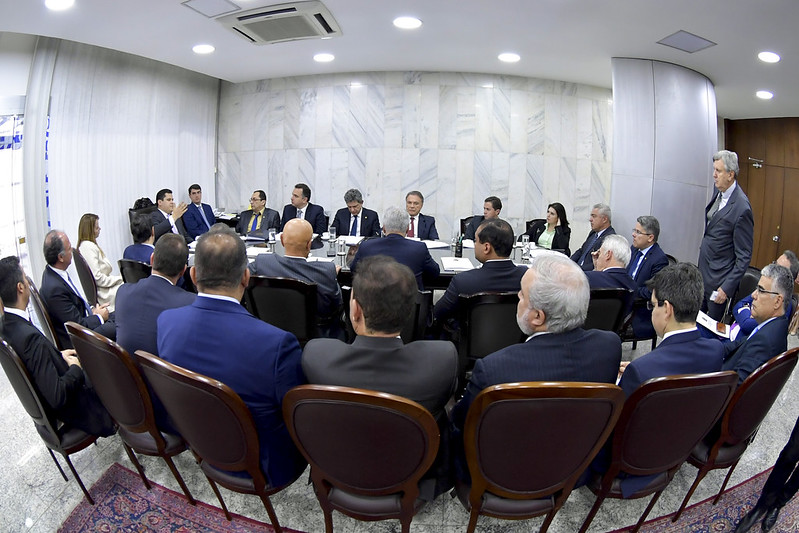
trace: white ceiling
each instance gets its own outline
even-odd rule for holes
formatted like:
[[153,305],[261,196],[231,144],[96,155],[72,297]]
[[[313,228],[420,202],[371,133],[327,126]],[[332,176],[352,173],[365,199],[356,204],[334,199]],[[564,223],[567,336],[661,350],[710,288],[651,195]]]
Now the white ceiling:
[[[334,72],[392,71],[454,71],[526,76],[611,87],[611,57],[632,57],[654,59],[683,65],[707,76],[715,84],[719,117],[732,118],[799,116],[799,39],[796,35],[799,18],[799,0],[323,0],[342,30],[341,38],[298,41],[262,46],[253,45],[215,21],[181,5],[181,0],[76,0],[74,8],[63,12],[48,12],[42,0],[0,0],[0,31],[50,36],[106,47],[151,58],[233,82]],[[718,43],[708,49],[690,54],[655,43],[681,29]],[[391,26],[393,17],[413,14],[425,23],[419,30],[403,31]],[[774,65],[762,64],[755,55],[764,49],[780,53],[782,61]],[[520,62],[508,65],[497,61],[498,53],[512,50],[523,56]],[[197,43],[212,43],[217,51],[209,56],[196,56],[190,48]],[[243,9],[278,3],[282,0],[232,0]],[[318,64],[311,59],[315,52],[331,52],[337,57],[332,63]],[[769,89],[776,95],[772,101],[762,101],[753,96],[757,89]]]

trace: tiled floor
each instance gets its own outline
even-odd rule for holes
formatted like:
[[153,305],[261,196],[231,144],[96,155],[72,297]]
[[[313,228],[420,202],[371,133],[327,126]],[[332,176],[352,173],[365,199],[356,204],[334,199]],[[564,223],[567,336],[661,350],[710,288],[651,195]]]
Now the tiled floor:
[[[6,426],[0,444],[0,491],[0,532],[30,531],[43,533],[55,531],[83,496],[76,483],[63,481],[4,375],[0,372],[0,417]],[[730,487],[772,466],[799,415],[799,380],[794,373],[761,428],[756,440],[747,451],[732,477]],[[324,530],[322,515],[306,476],[272,499],[282,525],[310,533]],[[456,499],[443,495],[413,518],[412,532],[448,532],[465,531],[469,516]],[[132,468],[116,436],[72,456],[73,461],[86,485],[90,487],[113,462]],[[648,499],[629,501],[606,500],[591,527],[590,532],[604,532],[635,523]],[[549,529],[553,532],[576,532],[594,500],[593,494],[584,487],[573,492]],[[680,470],[651,513],[651,518],[670,513],[676,509],[697,472],[687,464]],[[218,504],[209,485],[187,452],[176,458],[176,463],[195,497],[214,506]],[[256,497],[237,495],[221,489],[230,510],[258,520],[269,521],[264,508]],[[399,531],[399,523],[395,521],[369,523],[356,521],[337,513],[333,516],[335,530],[341,532],[378,532]],[[478,531],[501,532],[527,532],[537,530],[543,518],[517,522],[480,518]],[[141,457],[150,479],[177,491],[181,491],[165,464],[159,459]],[[701,483],[692,499],[694,503],[713,495],[723,481],[724,471],[713,471]],[[639,345],[637,352],[631,352],[627,343],[624,354],[626,359],[646,353],[648,347]],[[793,336],[789,341],[789,347],[799,346],[799,341]]]

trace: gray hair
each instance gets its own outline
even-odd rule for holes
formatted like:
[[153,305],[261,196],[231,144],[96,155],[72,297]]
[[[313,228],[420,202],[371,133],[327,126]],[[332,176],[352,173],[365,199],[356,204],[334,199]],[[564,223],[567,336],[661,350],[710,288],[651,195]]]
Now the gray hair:
[[612,218],[612,214],[611,207],[606,204],[602,203],[598,203],[593,205],[592,209],[597,209],[599,215],[607,217],[609,224]]
[[611,251],[613,255],[614,260],[620,262],[626,268],[629,263],[631,256],[631,252],[629,243],[625,237],[617,234],[612,234],[605,237],[602,242],[600,249],[600,251]]
[[349,203],[354,201],[359,203],[363,203],[363,197],[361,192],[357,189],[352,189],[347,190],[344,195],[344,199],[345,203],[349,204]]
[[386,233],[404,233],[407,231],[410,221],[408,213],[404,209],[400,209],[396,207],[389,207],[384,211],[383,222]]
[[660,229],[659,221],[653,216],[645,215],[637,217],[637,221],[641,226],[645,233],[650,234],[654,236],[654,240],[656,243],[659,237]]
[[726,171],[735,173],[735,178],[737,179],[739,172],[738,155],[734,152],[726,150],[721,150],[713,155],[713,161],[721,160],[726,170]]
[[787,302],[790,302],[793,290],[794,281],[789,270],[782,266],[774,263],[765,266],[761,271],[761,277],[766,277],[772,280],[772,290],[780,294],[783,299],[783,309],[787,307]]
[[588,280],[581,268],[566,255],[553,253],[547,253],[536,257],[530,267],[535,274],[535,280],[531,285],[527,295],[529,308],[544,311],[546,318],[547,332],[556,333],[568,331],[579,327],[585,322],[590,296]]

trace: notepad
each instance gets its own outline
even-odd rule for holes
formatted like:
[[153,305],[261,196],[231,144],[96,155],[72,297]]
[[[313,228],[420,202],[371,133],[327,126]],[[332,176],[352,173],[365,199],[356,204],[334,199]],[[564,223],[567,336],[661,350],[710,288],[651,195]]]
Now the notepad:
[[717,322],[705,313],[701,311],[697,314],[696,322],[720,337],[730,339],[730,326],[720,322]]
[[467,258],[446,257],[442,257],[441,259],[444,270],[451,271],[463,271],[470,270],[474,268],[474,266],[471,261]]

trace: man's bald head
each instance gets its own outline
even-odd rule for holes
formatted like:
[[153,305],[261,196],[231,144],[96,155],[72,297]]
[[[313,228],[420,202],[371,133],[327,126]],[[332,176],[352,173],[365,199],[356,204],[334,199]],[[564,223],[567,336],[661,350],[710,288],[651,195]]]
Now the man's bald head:
[[307,257],[311,248],[311,241],[313,237],[313,229],[310,223],[303,219],[295,218],[289,220],[284,227],[281,236],[281,242],[285,250],[286,255]]

